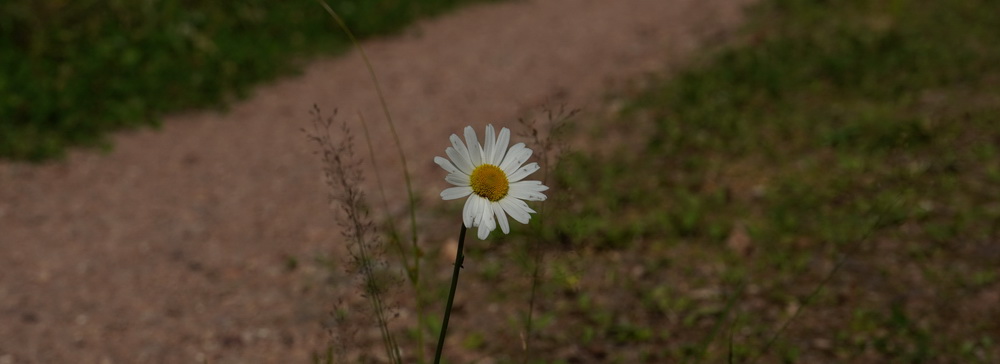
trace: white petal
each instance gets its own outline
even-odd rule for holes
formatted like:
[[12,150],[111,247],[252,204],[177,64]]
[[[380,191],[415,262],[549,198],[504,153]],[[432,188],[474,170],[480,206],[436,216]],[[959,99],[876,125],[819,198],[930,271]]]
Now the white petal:
[[541,184],[541,182],[536,180],[530,180],[528,181],[521,181],[509,184],[511,189],[520,189],[538,192],[547,191],[549,187]]
[[468,160],[467,155],[457,150],[453,147],[449,147],[446,149],[446,153],[449,157],[453,161],[455,166],[462,172],[466,174],[471,174],[474,168],[470,161]]
[[469,197],[470,202],[467,203],[468,206],[467,211],[462,211],[468,213],[469,225],[470,228],[478,226],[482,223],[483,217],[483,209],[486,208],[486,199],[483,198],[476,195],[473,195]]
[[529,213],[516,203],[517,199],[508,197],[503,199],[498,202],[505,211],[510,217],[523,224],[527,224],[530,218]]
[[447,159],[442,157],[437,156],[434,158],[434,162],[450,173],[460,173],[460,171],[452,162]]
[[482,215],[480,221],[479,227],[478,236],[481,240],[485,240],[488,236],[491,231],[495,229],[496,225],[493,219],[493,212],[490,206],[490,201],[483,200],[484,203],[482,211]]
[[484,225],[480,225],[478,230],[478,234],[477,235],[480,240],[486,240],[491,230],[489,228]]
[[511,199],[512,203],[516,205],[521,209],[529,213],[536,213],[536,211],[530,208],[525,201],[519,199],[513,198]]
[[495,132],[492,124],[488,124],[486,128],[485,142],[483,158],[483,163],[486,164],[496,165],[497,164],[493,161],[493,157],[496,140],[495,139]]
[[520,181],[529,175],[540,169],[539,164],[532,162],[518,169],[514,172],[510,174],[508,178],[510,182],[516,182]]
[[528,160],[532,154],[532,150],[525,147],[523,143],[518,143],[507,153],[500,167],[504,172],[510,175],[523,165]]
[[472,226],[481,226],[483,223],[483,216],[484,210],[488,208],[489,201],[477,195],[472,195],[475,201],[473,203],[472,213],[474,213],[474,216],[472,216]]
[[502,162],[504,157],[507,152],[507,148],[509,143],[510,135],[510,130],[507,128],[502,128],[499,134],[499,136],[494,147],[494,150],[492,160],[494,161],[493,164],[498,166]]
[[480,203],[482,208],[481,211],[480,226],[485,226],[491,230],[495,227],[493,219],[493,212],[491,206],[491,202],[483,198]]
[[538,212],[534,210],[529,207],[524,201],[515,199],[515,201],[521,205],[524,205],[521,207],[530,213],[536,213]]
[[453,187],[443,190],[440,194],[443,200],[449,200],[458,199],[470,195],[472,191],[471,187],[466,186],[462,187]]
[[474,217],[477,216],[474,210],[475,205],[477,196],[470,196],[467,200],[464,206],[463,211],[463,222],[468,229],[474,227]]
[[445,180],[450,183],[457,186],[470,186],[470,176],[460,172],[458,173],[451,173],[446,176]]
[[470,160],[473,165],[477,167],[482,164],[482,156],[483,152],[474,129],[470,126],[467,126],[464,131],[465,138],[468,145],[468,151],[470,154]]
[[504,234],[509,234],[510,231],[508,219],[502,207],[499,203],[495,202],[490,204],[491,206],[501,229]]
[[475,227],[479,226],[479,222],[481,214],[480,206],[479,201],[480,200],[479,196],[472,194],[470,198],[471,207],[469,209],[469,214],[468,218],[470,222],[470,227]]
[[510,159],[511,154],[519,153],[520,150],[524,148],[524,143],[517,143],[509,148],[500,164],[497,166],[500,168],[505,171],[506,171],[509,164],[514,163]]
[[[548,190],[548,187],[543,185],[537,181],[524,181],[511,184],[508,195],[518,200],[541,201],[546,200],[547,196],[540,192]],[[529,182],[527,184],[521,182]]]
[[469,154],[469,149],[466,144],[467,143],[462,142],[461,138],[456,134],[452,134],[449,138],[451,142],[453,147],[463,155],[471,161],[471,157]]
[[545,195],[541,192],[549,189],[548,187],[537,181],[520,181],[522,182],[511,183],[509,193],[511,197],[518,199],[532,201],[545,201]]
[[542,193],[525,189],[514,189],[512,188],[508,195],[516,199],[534,201],[544,201],[547,197]]
[[[452,142],[453,146],[461,155],[465,157],[465,160],[469,161],[470,168],[468,174],[478,165],[472,163],[473,159],[473,153],[480,151],[477,145],[474,149],[472,145],[467,146],[457,135],[453,134],[450,137],[450,141]],[[460,168],[464,167],[456,163],[456,164]]]

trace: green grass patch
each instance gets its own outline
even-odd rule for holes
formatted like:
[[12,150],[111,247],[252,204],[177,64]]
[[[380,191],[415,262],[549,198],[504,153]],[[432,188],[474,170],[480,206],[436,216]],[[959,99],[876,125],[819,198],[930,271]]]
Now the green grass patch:
[[[596,261],[591,264],[627,273],[668,257],[673,263],[643,270],[638,282],[601,284],[599,278],[581,280],[592,289],[614,289],[617,297],[633,297],[632,306],[611,301],[589,306],[611,320],[582,319],[580,325],[598,325],[615,345],[657,348],[665,358],[724,361],[731,352],[739,363],[764,354],[763,362],[988,362],[1000,360],[996,268],[1000,253],[1000,104],[996,89],[1000,76],[1000,3],[985,0],[956,2],[772,0],[755,7],[740,39],[693,62],[690,69],[673,75],[630,97],[616,119],[605,123],[646,143],[596,155],[578,153],[563,161],[557,172],[558,188],[571,196],[554,198],[553,227],[544,234],[553,244],[626,255],[625,259]],[[725,323],[704,359],[698,349],[712,326],[721,320]],[[799,306],[809,307],[768,347],[769,339]],[[840,267],[824,291],[806,303],[810,293],[838,263]],[[720,307],[734,294],[740,297],[730,313]]]
[[[162,113],[184,109],[223,105],[232,98],[245,96],[252,85],[295,70],[297,61],[318,53],[337,53],[349,47],[345,36],[313,0],[275,1],[252,0],[215,2],[211,1],[100,1],[14,0],[0,4],[0,69],[4,69],[0,82],[0,158],[40,160],[61,156],[69,145],[108,146],[106,133],[119,129],[157,124]],[[331,5],[359,37],[395,32],[419,17],[433,15],[474,0],[382,0],[358,1],[330,0]]]

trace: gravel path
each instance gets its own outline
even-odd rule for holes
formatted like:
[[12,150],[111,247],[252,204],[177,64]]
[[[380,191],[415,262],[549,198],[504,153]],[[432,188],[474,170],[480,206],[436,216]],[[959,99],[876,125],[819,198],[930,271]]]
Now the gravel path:
[[[338,107],[342,118],[355,121],[358,111],[375,124],[377,155],[389,186],[399,186],[398,162],[389,142],[373,90],[357,54],[315,61],[301,75],[259,87],[252,96],[223,112],[199,111],[167,116],[162,129],[117,133],[114,152],[75,151],[64,161],[39,166],[0,161],[0,363],[181,363],[306,362],[311,351],[321,347],[325,338],[320,326],[332,296],[321,272],[308,263],[295,270],[286,269],[289,256],[302,260],[326,254],[340,237],[326,204],[318,161],[299,129],[309,125],[311,105],[317,104],[327,113]],[[432,202],[446,182],[431,157],[442,154],[448,136],[469,123],[481,131],[486,122],[505,124],[551,100],[577,106],[599,105],[605,93],[676,61],[739,24],[742,7],[751,0],[532,0],[473,6],[418,24],[399,36],[365,42],[394,114],[418,192]],[[401,191],[390,191],[390,197],[401,198]]]

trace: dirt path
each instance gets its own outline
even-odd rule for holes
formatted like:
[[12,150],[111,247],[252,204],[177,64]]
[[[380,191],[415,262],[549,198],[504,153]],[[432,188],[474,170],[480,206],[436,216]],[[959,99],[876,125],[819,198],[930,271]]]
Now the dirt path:
[[[302,75],[258,88],[254,95],[225,112],[194,112],[168,117],[162,129],[118,133],[114,152],[75,151],[65,161],[39,166],[0,162],[0,363],[183,363],[302,362],[326,340],[318,324],[329,308],[321,274],[310,263],[292,271],[286,268],[288,256],[304,260],[327,253],[339,236],[327,207],[318,162],[299,129],[308,125],[310,106],[315,103],[328,112],[338,107],[351,121],[359,110],[377,125],[374,135],[386,135],[371,85],[356,54],[313,62]],[[447,136],[470,124],[481,130],[486,122],[504,124],[550,99],[576,106],[598,105],[605,91],[660,69],[735,26],[746,0],[537,0],[475,6],[419,24],[402,35],[365,43],[386,91],[408,155],[416,189],[433,201],[445,182],[432,157],[443,153]],[[379,163],[394,176],[398,162],[387,138],[376,138],[385,149],[377,152]]]

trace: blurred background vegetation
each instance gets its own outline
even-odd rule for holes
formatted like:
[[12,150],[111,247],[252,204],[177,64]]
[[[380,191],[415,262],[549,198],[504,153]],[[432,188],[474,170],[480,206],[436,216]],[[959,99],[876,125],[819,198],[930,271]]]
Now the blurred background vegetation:
[[[552,258],[550,268],[567,276],[549,282],[556,297],[568,296],[564,307],[552,315],[578,311],[577,328],[549,331],[541,340],[592,343],[611,362],[819,362],[942,362],[991,363],[1000,360],[1000,94],[1000,2],[984,0],[954,1],[846,1],[770,0],[752,8],[748,23],[733,42],[706,53],[689,67],[652,82],[652,86],[621,98],[622,108],[592,133],[601,153],[574,153],[559,166],[557,186],[552,201],[560,205],[548,215],[547,244],[585,253],[570,259]],[[616,132],[639,145],[609,147],[606,141]],[[581,259],[602,269],[572,269]]]
[[[340,52],[347,48],[346,38],[314,0],[286,1],[245,0],[233,1],[165,0],[160,1],[38,0],[13,0],[0,3],[0,123],[0,157],[38,161],[62,155],[69,145],[108,146],[105,133],[124,128],[157,124],[159,116],[168,111],[222,105],[229,99],[246,95],[251,85],[294,71],[300,61],[315,54]],[[332,0],[328,1],[359,38],[396,31],[420,17],[441,13],[459,4],[483,0]]]

